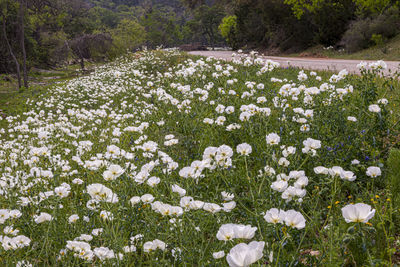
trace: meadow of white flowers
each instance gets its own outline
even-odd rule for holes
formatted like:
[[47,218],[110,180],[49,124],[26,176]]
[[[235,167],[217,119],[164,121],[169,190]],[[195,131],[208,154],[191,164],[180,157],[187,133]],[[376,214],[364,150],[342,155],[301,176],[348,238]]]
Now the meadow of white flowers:
[[[346,69],[332,76],[304,70],[282,70],[277,63],[260,59],[254,54],[229,63],[211,58],[188,58],[176,52],[143,51],[99,68],[92,74],[55,86],[44,94],[26,101],[25,112],[4,118],[0,130],[0,249],[2,266],[172,266],[248,266],[252,264],[282,266],[309,265],[327,265],[389,263],[392,238],[390,193],[384,187],[386,168],[380,149],[390,114],[387,98],[379,98],[376,91],[364,92],[361,78],[349,78]],[[370,65],[360,64],[366,77],[378,75],[385,65],[382,61]]]

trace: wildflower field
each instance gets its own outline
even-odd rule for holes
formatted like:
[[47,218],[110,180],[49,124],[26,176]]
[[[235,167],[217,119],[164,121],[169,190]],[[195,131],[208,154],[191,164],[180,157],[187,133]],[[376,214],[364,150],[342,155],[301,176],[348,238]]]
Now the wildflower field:
[[381,61],[371,64],[359,63],[363,76],[349,75],[345,69],[337,74],[319,73],[296,69],[280,69],[277,63],[262,60],[254,54],[228,62],[207,58],[193,58],[175,51],[142,51],[98,68],[94,73],[59,84],[19,105],[14,113],[0,118],[0,242],[0,266],[250,266],[392,266],[399,260],[400,208],[399,98],[394,97],[399,90],[398,80],[380,77],[386,63]]

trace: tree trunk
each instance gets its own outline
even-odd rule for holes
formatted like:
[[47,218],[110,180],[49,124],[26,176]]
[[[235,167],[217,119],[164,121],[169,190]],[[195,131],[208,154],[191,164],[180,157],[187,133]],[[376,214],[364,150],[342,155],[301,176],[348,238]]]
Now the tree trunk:
[[85,71],[84,58],[82,57],[80,57],[80,63],[82,71]]
[[28,76],[26,62],[26,54],[25,43],[24,24],[24,16],[26,4],[26,1],[24,0],[20,0],[20,8],[19,12],[20,26],[19,24],[20,30],[20,42],[23,58],[23,71],[24,87],[28,88]]
[[4,38],[6,42],[9,52],[15,63],[16,67],[18,83],[18,89],[20,89],[22,85],[21,82],[20,66],[16,57],[14,53],[7,37],[6,24],[6,18],[4,14],[2,14],[2,27]]

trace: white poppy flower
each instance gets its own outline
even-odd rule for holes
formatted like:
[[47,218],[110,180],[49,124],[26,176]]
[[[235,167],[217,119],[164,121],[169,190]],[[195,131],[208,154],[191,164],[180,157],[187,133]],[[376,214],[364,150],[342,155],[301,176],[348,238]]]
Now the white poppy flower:
[[265,242],[261,241],[262,242],[253,241],[248,244],[242,243],[241,243],[233,247],[230,251],[226,258],[228,263],[230,267],[245,267],[249,266],[257,261],[262,258],[263,254],[263,250],[265,245]]
[[375,213],[375,209],[371,210],[371,206],[363,203],[358,203],[356,204],[351,204],[347,205],[340,210],[342,210],[342,214],[344,218],[347,223],[354,222],[361,222],[366,223],[373,217]]

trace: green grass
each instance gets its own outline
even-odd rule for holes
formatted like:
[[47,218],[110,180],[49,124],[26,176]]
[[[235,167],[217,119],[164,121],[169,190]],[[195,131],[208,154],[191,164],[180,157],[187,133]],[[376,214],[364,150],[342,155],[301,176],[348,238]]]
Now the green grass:
[[90,71],[83,73],[80,69],[80,65],[78,64],[71,65],[56,69],[50,70],[34,70],[28,73],[30,86],[28,89],[24,88],[18,91],[18,84],[15,75],[8,75],[4,74],[0,75],[0,110],[7,114],[13,114],[18,106],[19,102],[23,104],[24,100],[37,94],[45,91],[56,83],[61,83],[80,76],[85,75],[92,70],[101,65],[100,63],[86,63],[85,68]]

